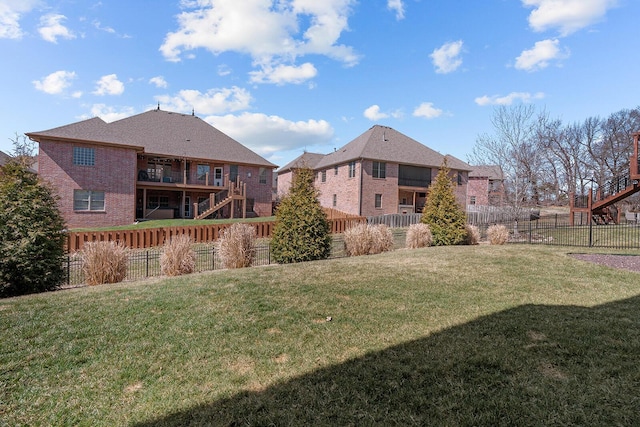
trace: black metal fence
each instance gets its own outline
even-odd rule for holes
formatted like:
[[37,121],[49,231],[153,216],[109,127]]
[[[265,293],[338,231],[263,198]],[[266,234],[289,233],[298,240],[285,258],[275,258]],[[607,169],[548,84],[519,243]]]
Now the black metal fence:
[[[579,225],[571,226],[569,220],[569,215],[550,215],[537,218],[533,217],[529,220],[511,221],[504,221],[499,223],[506,226],[509,231],[509,243],[557,245],[562,246],[593,247],[619,249],[640,249],[640,226],[634,221],[624,221],[619,224],[612,224],[596,225],[586,220]],[[487,230],[491,224],[483,224],[479,226],[482,238],[486,238]]]
[[[130,250],[129,255],[126,281],[134,281],[154,277],[161,276],[160,258],[162,254],[162,246],[149,249],[141,250]],[[214,244],[200,244],[193,247],[196,257],[196,272],[219,270],[225,268]],[[85,282],[81,253],[76,253],[67,256],[64,263],[65,277],[64,286],[69,287],[83,286]],[[256,245],[256,253],[252,266],[258,266],[269,265],[273,263],[269,241],[263,240]],[[339,234],[333,237],[330,258],[340,258],[346,256],[343,236]],[[393,229],[394,243],[394,249],[405,247],[406,229]]]
[[[625,249],[640,249],[640,225],[635,221],[627,221],[621,224],[597,225],[585,222],[584,225],[569,226],[569,215],[550,215],[541,217],[532,216],[516,221],[502,221],[498,224],[506,226],[509,231],[509,244],[537,244],[582,247],[591,247]],[[161,246],[151,249],[130,251],[126,281],[133,281],[161,275],[160,259],[162,252]],[[193,246],[196,257],[196,272],[224,269],[223,264],[213,244]],[[81,255],[77,253],[65,258],[65,286],[83,286],[84,276]],[[257,246],[253,266],[269,265],[273,263],[269,241],[264,239]],[[340,258],[346,256],[342,234],[338,234],[333,237],[332,251],[329,258]],[[392,228],[394,239],[394,249],[405,248],[406,228]],[[492,224],[477,224],[482,240],[487,240],[487,230]]]

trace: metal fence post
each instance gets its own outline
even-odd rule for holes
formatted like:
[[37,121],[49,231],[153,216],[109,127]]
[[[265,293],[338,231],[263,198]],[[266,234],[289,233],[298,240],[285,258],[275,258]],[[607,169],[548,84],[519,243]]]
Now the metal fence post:
[[589,223],[589,239],[588,246],[591,247],[593,246],[593,220],[590,220]]
[[149,250],[147,250],[146,253],[146,277],[149,277]]

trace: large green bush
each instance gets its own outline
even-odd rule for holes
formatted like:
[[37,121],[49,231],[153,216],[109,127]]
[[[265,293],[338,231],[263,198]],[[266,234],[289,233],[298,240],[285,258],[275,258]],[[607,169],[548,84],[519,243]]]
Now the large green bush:
[[467,234],[465,227],[466,223],[466,214],[455,198],[454,185],[449,175],[449,170],[445,159],[433,184],[429,189],[427,197],[427,201],[422,215],[421,222],[428,224],[432,235],[432,244],[437,246],[444,245],[454,245],[461,244],[465,241]]
[[0,169],[0,296],[10,296],[52,290],[58,287],[63,281],[64,233],[64,221],[57,206],[57,200],[51,188],[38,180],[37,176],[28,170],[27,166],[15,161],[10,161]]
[[325,259],[330,255],[331,247],[331,241],[330,226],[325,213],[318,200],[317,190],[314,186],[314,172],[308,168],[301,168],[294,171],[292,184],[289,192],[281,201],[276,211],[276,223],[271,242],[272,254],[277,263],[289,263]]

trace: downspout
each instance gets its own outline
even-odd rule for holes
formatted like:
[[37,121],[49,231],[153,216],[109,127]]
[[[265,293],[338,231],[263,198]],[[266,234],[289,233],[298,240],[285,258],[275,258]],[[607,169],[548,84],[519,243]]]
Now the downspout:
[[359,195],[359,215],[362,216],[363,195],[363,160],[364,160],[361,156],[360,161],[360,177],[359,184],[360,188]]

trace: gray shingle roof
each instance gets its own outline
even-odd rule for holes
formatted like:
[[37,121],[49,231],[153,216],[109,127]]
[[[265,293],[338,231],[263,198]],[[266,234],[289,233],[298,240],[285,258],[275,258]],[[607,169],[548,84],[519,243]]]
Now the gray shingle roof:
[[[338,150],[325,156],[314,168],[319,169],[326,168],[337,164],[341,164],[361,158],[402,164],[432,167],[436,168],[441,166],[444,156],[419,142],[389,127],[375,125],[368,130]],[[465,163],[451,156],[454,160],[455,165],[448,164],[450,168],[455,169],[470,170],[471,168]]]
[[499,165],[480,165],[476,166],[472,166],[472,170],[469,174],[469,177],[481,177],[490,179],[495,180],[504,180],[504,175],[502,170]]
[[317,164],[325,157],[325,155],[317,153],[304,152],[304,153],[288,163],[276,172],[281,173],[288,171],[293,168],[308,167],[314,169]]
[[140,149],[149,154],[219,161],[272,167],[276,166],[230,137],[196,116],[170,112],[155,109],[150,111],[136,115],[110,123],[105,122],[99,118],[95,118],[40,132],[26,133],[29,137],[37,141],[44,138],[53,138],[65,140],[94,142],[121,145]]
[[0,166],[1,166],[7,163],[12,157],[5,153],[1,151],[0,152]]
[[449,169],[461,170],[466,171],[471,171],[472,167],[468,164],[465,162],[449,154],[445,155],[445,156],[447,160],[447,165]]

